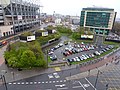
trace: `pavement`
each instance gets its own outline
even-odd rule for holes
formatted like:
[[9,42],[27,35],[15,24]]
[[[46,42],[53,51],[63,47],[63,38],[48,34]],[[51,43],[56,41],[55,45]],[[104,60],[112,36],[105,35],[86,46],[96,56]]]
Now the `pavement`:
[[[58,69],[52,68],[42,69],[38,68],[29,70],[25,70],[19,71],[16,69],[10,68],[5,65],[4,61],[4,57],[3,57],[5,49],[6,49],[6,46],[0,49],[0,68],[1,74],[4,74],[6,79],[6,82],[11,82],[19,80],[26,78],[31,77],[42,74],[47,73],[52,73],[58,71],[56,70],[61,71],[59,70],[63,71],[66,70],[80,67],[79,65],[75,65],[67,66],[58,67]],[[104,70],[106,67],[106,65],[109,66],[109,62],[110,63],[115,60],[116,55],[118,56],[120,52],[119,50],[119,52],[112,55],[108,57],[106,57],[101,61],[97,63],[83,67],[80,68],[80,72],[81,70],[80,74],[77,75],[77,77],[82,78],[87,77],[88,73],[88,71],[89,69],[92,74],[95,74],[99,71],[96,69]],[[68,80],[72,79],[71,77],[74,77],[74,75],[72,76],[69,78],[70,77],[65,78]]]

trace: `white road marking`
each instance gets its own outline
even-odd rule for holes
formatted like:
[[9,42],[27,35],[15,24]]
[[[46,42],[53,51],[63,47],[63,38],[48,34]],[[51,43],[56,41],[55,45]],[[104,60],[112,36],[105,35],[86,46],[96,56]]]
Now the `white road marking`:
[[29,84],[27,81],[26,84]]
[[54,83],[58,82],[56,83],[61,82],[66,82],[68,80],[60,80],[58,81],[52,81],[40,82],[20,82],[8,83],[9,85],[14,84],[14,85],[19,84],[17,85],[23,84],[21,85],[26,84],[38,84],[43,83],[41,84],[48,83]]
[[38,82],[39,85],[41,82]]
[[48,83],[48,81],[45,82]]
[[44,83],[43,81],[42,83]]
[[55,83],[55,81],[52,82]]
[[34,84],[37,84],[37,82],[34,82]]
[[63,87],[67,85],[64,84],[60,84],[62,85],[54,85],[57,87]]
[[52,83],[52,81],[49,81],[49,83]]
[[48,90],[53,90],[51,89],[45,89]]
[[21,83],[18,82],[17,84],[19,85]]
[[61,79],[60,82],[63,82]]
[[94,84],[93,86],[91,82],[90,84],[90,82],[86,77],[85,80],[96,90],[97,90],[94,86]]
[[66,82],[66,80],[63,81]]
[[30,84],[33,84],[33,82],[30,82]]
[[8,83],[11,85],[13,83]]
[[73,86],[75,87],[71,87],[74,88],[79,88],[83,86]]
[[66,87],[62,88],[57,88],[57,90],[69,89],[67,88],[69,87]]
[[20,83],[23,84],[24,84],[24,82]]
[[78,82],[82,87],[84,90],[87,90],[85,88],[79,80]]
[[12,83],[15,85],[17,83]]

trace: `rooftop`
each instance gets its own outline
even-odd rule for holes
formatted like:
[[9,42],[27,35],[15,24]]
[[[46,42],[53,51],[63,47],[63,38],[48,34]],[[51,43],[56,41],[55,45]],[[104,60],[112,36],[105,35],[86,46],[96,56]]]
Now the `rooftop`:
[[84,10],[93,10],[106,11],[114,11],[114,9],[110,8],[97,7],[88,7],[86,8],[81,9]]

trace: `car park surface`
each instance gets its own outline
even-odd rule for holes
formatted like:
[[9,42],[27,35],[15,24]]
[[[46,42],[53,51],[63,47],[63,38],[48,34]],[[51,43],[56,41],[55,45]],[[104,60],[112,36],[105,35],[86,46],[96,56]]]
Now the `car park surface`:
[[[69,42],[68,41],[68,45],[64,45],[64,43],[61,43],[61,42],[55,46],[54,46],[50,49],[50,53],[52,50],[56,56],[57,60],[56,58],[57,61],[61,61],[65,60],[70,63],[75,62],[79,62],[84,61],[90,58],[94,58],[98,56],[99,56],[105,52],[106,52],[114,48],[114,46],[110,45],[106,46],[106,45],[101,46],[103,45],[98,46],[90,44],[84,44],[83,42],[78,44],[79,43]],[[53,59],[52,61],[54,61]]]

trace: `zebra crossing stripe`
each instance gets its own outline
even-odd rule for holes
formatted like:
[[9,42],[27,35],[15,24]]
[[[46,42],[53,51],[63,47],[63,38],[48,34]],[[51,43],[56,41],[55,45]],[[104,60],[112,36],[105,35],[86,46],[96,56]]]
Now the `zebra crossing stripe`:
[[18,85],[23,84],[21,85],[25,84],[29,85],[27,84],[38,84],[51,83],[55,83],[62,82],[66,82],[68,80],[61,80],[59,81],[49,81],[43,82],[45,81],[41,82],[35,82],[37,81],[33,82],[18,82],[8,83],[9,85],[13,85],[11,84],[16,85],[17,84]]

